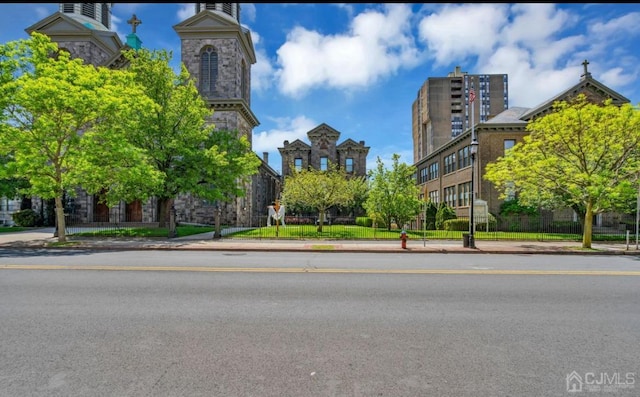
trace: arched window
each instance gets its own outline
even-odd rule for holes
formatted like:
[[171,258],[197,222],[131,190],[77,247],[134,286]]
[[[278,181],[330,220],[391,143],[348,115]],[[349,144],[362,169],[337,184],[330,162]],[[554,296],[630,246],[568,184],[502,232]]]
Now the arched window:
[[200,81],[200,89],[202,94],[210,95],[214,93],[218,74],[218,58],[216,50],[212,46],[208,46],[203,49],[201,56]]
[[246,99],[248,98],[247,89],[247,82],[248,78],[247,73],[247,69],[245,61],[243,59],[242,63],[241,78],[241,98]]

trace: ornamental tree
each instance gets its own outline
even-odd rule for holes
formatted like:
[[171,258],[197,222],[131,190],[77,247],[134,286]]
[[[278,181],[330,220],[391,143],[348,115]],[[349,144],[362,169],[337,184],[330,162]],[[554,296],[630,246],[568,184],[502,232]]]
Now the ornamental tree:
[[45,35],[35,32],[29,39],[11,42],[0,46],[0,92],[3,119],[0,124],[0,154],[8,160],[5,177],[25,178],[29,184],[20,192],[55,200],[58,241],[66,242],[63,195],[73,196],[79,187],[92,194],[107,190],[102,197],[108,205],[124,200],[142,198],[159,183],[161,177],[149,164],[145,153],[130,143],[128,132],[137,129],[137,114],[155,112],[156,108],[133,78],[130,72],[86,65],[79,59],[71,59],[69,53],[62,51]]
[[315,208],[319,213],[319,222],[317,231],[321,233],[325,217],[325,212],[336,205],[349,206],[361,193],[365,181],[360,177],[349,177],[344,170],[329,162],[327,170],[308,169],[298,170],[293,166],[291,175],[285,177],[282,195],[282,203],[288,206],[298,206]]
[[383,220],[390,231],[392,220],[401,228],[420,212],[422,202],[419,198],[420,191],[414,180],[415,167],[399,162],[400,155],[393,153],[391,169],[387,169],[381,159],[378,156],[376,169],[369,172],[370,182],[369,195],[364,205],[369,217],[373,219]]
[[581,94],[571,101],[558,101],[553,106],[554,112],[534,120],[526,126],[530,134],[494,162],[487,164],[484,178],[494,184],[504,198],[509,189],[516,192],[519,202],[523,205],[539,206],[550,209],[571,207],[579,216],[583,225],[582,248],[591,248],[593,215],[618,209],[636,195],[638,176],[640,172],[640,112],[632,104],[614,105],[610,99],[598,104],[588,102],[586,97]]

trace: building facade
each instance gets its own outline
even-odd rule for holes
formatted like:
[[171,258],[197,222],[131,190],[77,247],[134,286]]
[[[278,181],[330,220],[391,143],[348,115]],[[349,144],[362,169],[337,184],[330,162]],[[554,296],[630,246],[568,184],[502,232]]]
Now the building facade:
[[[240,25],[240,3],[195,3],[195,15],[173,26],[181,41],[181,61],[194,79],[201,94],[214,112],[209,122],[220,130],[236,131],[251,142],[253,129],[260,123],[251,110],[251,65],[257,62],[250,32]],[[93,65],[115,68],[126,67],[126,61],[122,56],[122,50],[129,48],[140,49],[142,41],[135,30],[143,22],[134,15],[127,21],[132,27],[132,33],[128,35],[126,43],[122,43],[116,32],[111,31],[111,9],[114,3],[60,3],[59,11],[26,29],[27,33],[35,31],[45,34],[75,58],[80,58]],[[257,173],[245,187],[246,196],[236,197],[227,202],[213,203],[188,195],[179,195],[174,202],[178,222],[213,224],[216,209],[220,209],[221,222],[226,225],[249,226],[268,213],[268,205],[279,195],[281,176],[269,166],[266,158],[261,158],[262,162]],[[144,203],[139,202],[125,203],[110,209],[98,202],[97,198],[79,191],[70,204],[71,209],[83,222],[155,222],[158,218],[155,202],[153,198]]]
[[474,200],[481,200],[487,203],[489,213],[497,214],[503,201],[498,190],[494,188],[491,182],[484,180],[485,167],[489,163],[504,155],[505,151],[522,141],[527,134],[526,125],[535,118],[553,111],[553,102],[570,100],[580,94],[585,94],[590,101],[597,103],[609,98],[616,104],[629,103],[628,99],[594,79],[587,70],[585,60],[585,71],[578,83],[554,97],[533,108],[515,107],[505,110],[499,114],[483,122],[476,123],[474,127],[466,129],[462,134],[447,142],[414,164],[417,171],[416,177],[423,196],[436,203],[444,202],[455,209],[457,217],[468,217],[470,213],[472,169],[471,165],[470,146],[473,131],[478,142],[476,159],[474,163],[476,172],[473,185]]
[[[443,145],[460,135],[471,126],[472,119],[476,122],[483,122],[488,120],[508,108],[508,76],[504,74],[484,74],[472,75],[462,71],[459,66],[445,77],[431,77],[427,79],[418,91],[417,97],[412,106],[412,117],[413,161],[417,162]],[[470,93],[472,89],[476,95],[475,107],[470,107]]]
[[345,170],[348,175],[359,176],[366,176],[366,167],[367,155],[370,148],[366,146],[364,141],[356,142],[349,138],[338,144],[340,132],[323,123],[306,133],[311,144],[306,143],[298,139],[292,142],[284,141],[283,147],[278,148],[282,159],[282,178],[292,174],[294,168],[300,170],[311,168],[319,170],[327,170],[330,164],[335,164],[340,168]]

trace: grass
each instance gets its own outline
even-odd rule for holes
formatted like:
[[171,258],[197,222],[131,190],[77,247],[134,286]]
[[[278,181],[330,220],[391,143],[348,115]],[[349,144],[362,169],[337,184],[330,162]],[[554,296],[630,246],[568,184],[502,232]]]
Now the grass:
[[[137,227],[133,228],[126,228],[110,229],[95,231],[78,233],[74,233],[73,236],[90,237],[164,237],[164,238],[168,237],[169,229],[167,228],[156,228]],[[182,237],[197,234],[211,232],[216,229],[212,226],[194,226],[189,225],[185,226],[177,226],[176,229],[177,237]]]
[[25,231],[34,229],[38,229],[36,228],[27,227],[7,226],[4,226],[0,227],[0,233],[11,233]]

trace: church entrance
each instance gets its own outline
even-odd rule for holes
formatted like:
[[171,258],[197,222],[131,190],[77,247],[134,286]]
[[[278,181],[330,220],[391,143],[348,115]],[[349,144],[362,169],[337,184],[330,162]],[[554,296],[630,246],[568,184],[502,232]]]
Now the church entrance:
[[126,204],[126,217],[125,222],[142,222],[142,204],[140,200],[136,200]]
[[93,222],[109,222],[109,208],[106,204],[101,201],[105,194],[107,190],[104,190],[99,194],[94,195],[93,200],[94,205],[93,206]]

